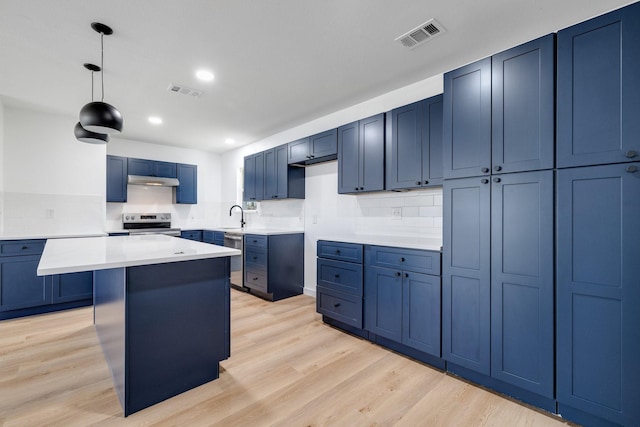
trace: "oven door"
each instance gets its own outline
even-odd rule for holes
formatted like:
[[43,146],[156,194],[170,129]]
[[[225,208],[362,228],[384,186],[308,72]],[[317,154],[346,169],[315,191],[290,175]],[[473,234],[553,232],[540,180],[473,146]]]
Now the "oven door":
[[181,233],[180,229],[171,229],[166,228],[162,229],[141,229],[129,230],[129,235],[133,236],[136,235],[144,235],[159,234],[172,236],[176,237],[180,237]]

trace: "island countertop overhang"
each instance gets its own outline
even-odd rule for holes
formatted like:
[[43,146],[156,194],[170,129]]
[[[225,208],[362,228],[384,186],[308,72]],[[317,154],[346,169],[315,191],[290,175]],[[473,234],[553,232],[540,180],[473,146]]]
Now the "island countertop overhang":
[[48,239],[38,266],[37,272],[38,276],[69,273],[156,264],[241,255],[240,250],[164,235],[143,235],[139,236],[120,236],[53,239]]

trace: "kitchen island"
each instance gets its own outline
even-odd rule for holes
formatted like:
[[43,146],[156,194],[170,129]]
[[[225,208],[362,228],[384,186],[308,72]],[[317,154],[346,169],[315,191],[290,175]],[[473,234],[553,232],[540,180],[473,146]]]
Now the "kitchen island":
[[228,358],[230,353],[229,296],[229,257],[241,254],[238,250],[162,235],[138,236],[96,237],[48,240],[38,267],[38,275],[58,274],[85,271],[94,271],[94,322],[97,334],[114,381],[115,388],[126,416],[219,377],[219,361]]

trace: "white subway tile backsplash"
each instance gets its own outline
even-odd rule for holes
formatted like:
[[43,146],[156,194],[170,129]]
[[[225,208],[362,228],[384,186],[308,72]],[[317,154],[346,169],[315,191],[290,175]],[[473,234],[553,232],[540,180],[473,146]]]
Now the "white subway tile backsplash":
[[419,208],[419,216],[424,217],[442,217],[442,206],[424,206]]
[[434,202],[434,195],[424,195],[420,196],[404,197],[404,206],[413,206],[417,207],[422,206],[433,206]]

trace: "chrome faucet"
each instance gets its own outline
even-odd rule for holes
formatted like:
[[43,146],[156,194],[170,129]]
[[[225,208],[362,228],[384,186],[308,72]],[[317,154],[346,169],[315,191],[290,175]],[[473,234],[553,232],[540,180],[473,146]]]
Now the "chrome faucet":
[[244,213],[243,208],[239,205],[234,205],[230,208],[229,213],[229,217],[230,215],[231,217],[233,208],[237,207],[238,208],[241,210],[241,221],[240,219],[241,228],[245,228],[244,227],[246,223],[244,220]]

